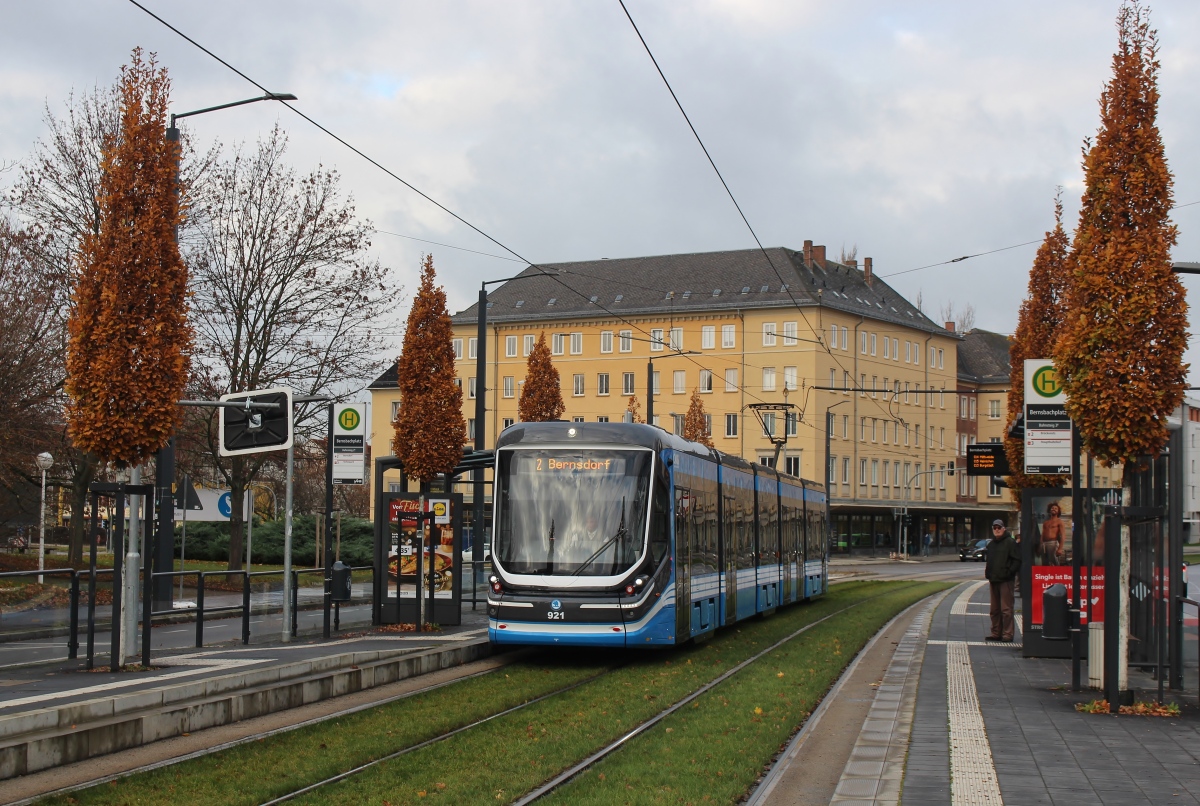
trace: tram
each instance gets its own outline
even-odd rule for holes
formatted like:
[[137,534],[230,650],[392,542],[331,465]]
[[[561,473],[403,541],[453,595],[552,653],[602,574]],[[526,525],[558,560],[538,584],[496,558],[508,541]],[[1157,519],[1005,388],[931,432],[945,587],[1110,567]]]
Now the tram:
[[637,647],[672,645],[709,636],[718,628],[828,591],[827,498],[823,487],[677,437],[657,427],[633,423],[519,423],[502,431],[496,449],[492,563],[488,594],[489,638],[496,644]]

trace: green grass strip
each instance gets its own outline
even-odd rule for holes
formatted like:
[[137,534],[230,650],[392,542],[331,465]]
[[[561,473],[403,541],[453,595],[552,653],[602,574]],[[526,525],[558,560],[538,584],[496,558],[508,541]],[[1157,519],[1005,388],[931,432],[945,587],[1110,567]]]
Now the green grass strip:
[[915,586],[867,603],[813,628],[725,682],[637,738],[541,801],[548,804],[615,804],[740,803],[755,784],[763,770],[791,738],[855,654],[897,613],[930,594],[949,586],[940,582]]
[[800,628],[851,604],[897,589],[911,587],[911,583],[867,582],[838,586],[830,596],[813,604],[787,608],[768,620],[756,619],[723,631],[706,643],[643,656],[638,662],[564,694],[492,722],[440,744],[385,763],[352,778],[321,789],[294,802],[313,804],[419,804],[432,799],[448,803],[508,803],[584,758],[749,657]]
[[711,641],[672,650],[628,653],[567,650],[543,653],[536,661],[518,663],[493,674],[176,765],[43,802],[103,804],[180,803],[233,804],[260,803],[428,739],[598,673],[608,664],[629,660],[630,665],[566,693],[437,744],[384,763],[344,781],[313,792],[297,803],[421,803],[428,797],[458,803],[507,802],[560,772],[735,665],[795,630],[852,603],[915,587],[910,583],[865,581],[837,585],[828,597],[811,604],[786,608],[770,619],[755,619],[719,632]]

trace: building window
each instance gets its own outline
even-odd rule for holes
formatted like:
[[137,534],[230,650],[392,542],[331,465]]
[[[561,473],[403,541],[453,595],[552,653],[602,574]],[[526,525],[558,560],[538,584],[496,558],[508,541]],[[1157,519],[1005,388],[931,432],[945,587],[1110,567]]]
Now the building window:
[[877,339],[876,334],[872,333],[870,336],[870,355],[874,357],[877,353]]
[[635,373],[631,372],[624,372],[623,377],[622,394],[628,396],[634,394]]
[[463,340],[460,338],[456,338],[451,341],[455,360],[461,360],[463,357]]
[[996,476],[989,477],[988,497],[995,498],[1000,497],[1002,488],[1000,486],[1001,478]]
[[859,478],[859,483],[860,487],[865,489],[867,485],[867,468],[868,460],[864,458],[860,459]]
[[878,418],[871,418],[871,441],[876,443],[877,439],[877,432]]
[[859,442],[866,442],[866,418],[861,416],[860,421],[860,435]]
[[1000,399],[993,399],[988,401],[989,405],[989,413],[988,415],[990,419],[1000,419]]
[[882,340],[883,344],[883,350],[882,357],[886,359],[890,358],[890,337],[885,336]]
[[683,351],[683,329],[677,327],[670,330],[670,349],[673,351]]
[[712,432],[712,418],[711,414],[706,413],[704,416],[704,424],[705,434],[711,436]]
[[516,336],[511,335],[506,337],[506,357],[511,358],[517,356],[517,347],[518,341]]
[[844,457],[842,464],[842,484],[850,484],[850,464],[851,460],[850,457]]
[[931,369],[936,368],[936,348],[931,345],[929,348],[929,364],[928,364]]
[[524,335],[523,340],[523,356],[527,358],[534,348],[536,341],[535,336],[531,335]]
[[927,474],[928,480],[928,487],[930,490],[934,490],[936,486],[936,476],[941,475],[936,472],[936,466],[931,465]]
[[836,349],[838,346],[838,325],[830,325],[830,332],[829,343],[830,349]]
[[570,353],[573,355],[580,355],[583,351],[583,334],[578,332],[570,334]]
[[564,334],[556,333],[552,335],[552,354],[556,356],[560,356],[564,354],[565,346]]
[[905,363],[911,363],[911,349],[912,343],[906,340],[905,343]]
[[628,353],[632,352],[632,330],[623,330],[619,332],[619,351],[622,353]]
[[651,330],[651,338],[650,351],[655,352],[662,351],[664,348],[663,336],[664,332],[661,328]]
[[597,416],[597,423],[606,423],[610,422],[610,418],[607,416]]
[[878,392],[876,391],[878,388],[878,376],[871,376],[871,395],[874,399],[878,397]]
[[879,459],[871,459],[871,486],[874,487],[878,486]]
[[893,486],[897,488],[901,487],[901,466],[899,462],[895,462],[893,465]]
[[829,383],[830,391],[833,391],[836,387],[836,371],[834,368],[830,368],[829,373]]
[[585,418],[582,416],[572,416],[572,422],[577,423],[581,423],[585,422]]
[[652,378],[653,394],[661,394],[660,375],[660,371],[652,371]]
[[797,456],[787,456],[785,459],[785,472],[790,475],[798,477],[801,475],[801,457]]
[[735,325],[722,325],[722,348],[731,349],[735,347]]
[[738,433],[738,419],[739,415],[734,413],[725,414],[725,437],[737,437]]
[[478,349],[478,340],[475,336],[468,339],[468,357],[471,361],[477,359]]
[[944,441],[945,431],[944,426],[939,429],[939,448],[945,449]]
[[677,414],[672,414],[673,426],[673,433],[678,436],[683,436],[685,420],[685,415]]
[[918,344],[914,342],[912,346],[913,346],[912,354],[913,358],[913,364],[916,366],[920,366],[920,357],[921,353]]
[[970,420],[976,420],[977,401],[975,397],[971,397],[969,403],[970,401]]
[[842,432],[842,439],[849,439],[849,423],[850,415],[844,414],[842,417],[842,423],[843,427]]
[[511,427],[514,423],[514,418],[503,418],[502,423],[503,423],[502,428],[506,428]]
[[773,367],[764,367],[762,371],[762,391],[767,392],[775,391],[775,371]]
[[608,373],[599,373],[597,377],[597,394],[599,395],[606,396],[610,394],[610,377]]
[[797,436],[798,430],[798,415],[794,412],[789,412],[785,414],[786,434],[790,437]]
[[783,342],[784,346],[795,346],[798,341],[798,331],[797,322],[785,322],[783,326]]
[[888,431],[889,421],[885,419],[886,420],[882,420],[882,442],[887,444],[888,438]]
[[468,430],[468,439],[475,439],[476,431],[476,422],[475,418],[469,418],[467,432]]
[[400,411],[401,403],[400,401],[393,401],[391,404],[391,422],[396,422]]
[[797,367],[784,367],[784,388],[791,391],[794,391],[798,389],[798,380]]
[[725,370],[725,392],[734,392],[738,391],[738,370],[735,368],[731,368]]
[[699,391],[702,393],[711,393],[713,390],[712,374],[711,370],[705,369],[701,369],[699,375]]
[[676,394],[682,394],[686,392],[686,370],[675,370],[673,373],[673,392]]
[[763,323],[763,347],[771,347],[776,346],[776,324],[773,322]]
[[715,326],[702,326],[702,349],[715,349]]
[[860,397],[866,397],[866,390],[867,386],[866,381],[866,374],[860,374],[860,381],[859,385]]
[[844,393],[848,394],[851,388],[850,375],[848,371],[843,371],[843,387]]
[[600,341],[600,352],[605,354],[613,352],[613,331],[602,331]]
[[841,327],[841,349],[845,350],[849,350],[848,343],[848,332],[849,332],[847,327]]
[[573,374],[573,396],[583,396],[585,388],[584,374]]
[[769,437],[773,437],[775,435],[776,427],[776,418],[774,413],[770,412],[766,412],[762,414],[763,419],[762,422],[764,434]]
[[505,376],[503,379],[503,396],[506,398],[510,398],[514,397],[515,389],[515,380],[514,376]]
[[868,336],[867,332],[863,331],[860,335],[860,353],[864,355],[868,354]]
[[959,397],[959,419],[967,419],[967,398],[964,394]]
[[944,369],[944,349],[938,349],[937,353],[938,369]]
[[468,399],[476,399],[476,378],[471,376],[468,380]]

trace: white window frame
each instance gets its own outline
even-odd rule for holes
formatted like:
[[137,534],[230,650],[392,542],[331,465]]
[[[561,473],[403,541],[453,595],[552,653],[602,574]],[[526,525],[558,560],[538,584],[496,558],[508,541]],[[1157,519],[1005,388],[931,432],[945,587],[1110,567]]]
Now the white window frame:
[[570,334],[570,355],[581,355],[583,352],[583,332],[574,332]]
[[504,376],[503,381],[503,398],[513,398],[515,394],[515,376]]
[[775,371],[774,367],[762,367],[762,386],[761,388],[763,392],[773,392],[776,388]]
[[849,331],[848,327],[841,327],[841,349],[847,351],[849,350],[848,341],[848,335]]
[[598,373],[597,378],[597,395],[602,396],[610,396],[610,377],[609,373]]
[[736,325],[722,325],[722,349],[736,349]]
[[508,335],[505,340],[506,350],[506,358],[512,358],[517,356],[518,344],[518,338],[514,335]]
[[737,392],[739,388],[738,377],[738,372],[737,368],[727,368],[725,372],[725,392]]
[[565,349],[565,338],[563,333],[554,333],[551,340],[552,346],[552,355],[556,356],[560,356],[564,355]]
[[686,393],[686,370],[673,370],[673,394],[682,394]]
[[462,360],[463,356],[463,338],[454,338],[452,341],[452,347],[455,360]]
[[636,377],[634,372],[623,372],[623,379],[622,394],[627,396],[635,394],[635,389]]
[[523,335],[523,357],[528,357],[536,345],[536,336],[529,334]]
[[476,381],[476,377],[469,377],[467,387],[468,390],[467,399],[475,399],[477,386]]
[[585,376],[581,373],[575,373],[573,376],[573,396],[578,397],[584,396],[585,392]]
[[870,333],[870,356],[877,356],[877,335],[874,333]]
[[715,336],[716,330],[715,326],[702,326],[702,349],[708,350],[711,349],[715,349]]
[[683,350],[683,327],[672,327],[669,332],[669,346],[672,351],[679,352]]
[[650,348],[651,352],[660,352],[664,350],[664,331],[660,328],[651,329],[650,336]]
[[660,372],[657,370],[652,371],[652,378],[653,394],[657,395],[661,394]]
[[776,326],[776,322],[763,322],[763,328],[762,343],[764,347],[775,347],[777,342]]
[[725,438],[736,438],[738,435],[738,423],[739,415],[735,413],[727,413],[725,416]]
[[796,366],[784,366],[784,389],[795,392],[798,388],[798,371]]
[[699,375],[699,392],[702,394],[709,394],[713,392],[713,384],[712,371],[708,369],[701,369]]
[[470,337],[468,340],[468,360],[476,360],[478,353],[478,341],[477,337]]
[[613,352],[613,331],[602,331],[600,335],[600,352],[603,354],[609,354]]
[[798,342],[798,323],[795,321],[789,321],[783,323],[783,346],[795,346]]
[[619,333],[619,352],[624,353],[628,353],[632,352],[632,330],[621,330]]

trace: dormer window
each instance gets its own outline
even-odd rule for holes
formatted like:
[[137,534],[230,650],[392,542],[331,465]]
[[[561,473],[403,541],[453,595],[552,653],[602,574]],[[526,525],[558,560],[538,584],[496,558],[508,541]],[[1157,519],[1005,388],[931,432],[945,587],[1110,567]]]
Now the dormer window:
[[547,304],[547,306],[554,306],[557,300],[557,298],[550,298]]
[[517,308],[521,308],[524,304],[525,300],[518,300],[515,304],[516,309]]
[[749,293],[750,292],[750,288],[751,287],[747,286],[742,288],[741,293],[742,294],[744,295]]

